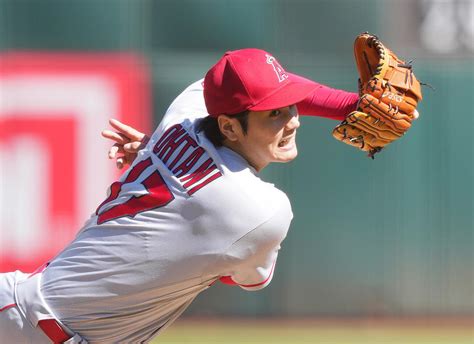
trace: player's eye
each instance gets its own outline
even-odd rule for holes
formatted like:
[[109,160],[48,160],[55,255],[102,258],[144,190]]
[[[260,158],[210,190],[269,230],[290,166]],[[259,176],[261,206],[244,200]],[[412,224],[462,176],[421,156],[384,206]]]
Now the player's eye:
[[272,110],[270,114],[270,117],[276,117],[280,115],[281,113],[282,112],[278,109],[274,110]]

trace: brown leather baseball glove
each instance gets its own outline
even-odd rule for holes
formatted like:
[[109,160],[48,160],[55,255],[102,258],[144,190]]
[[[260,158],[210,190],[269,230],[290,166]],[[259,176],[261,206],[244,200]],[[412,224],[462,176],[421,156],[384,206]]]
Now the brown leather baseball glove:
[[333,130],[333,135],[336,139],[365,151],[369,152],[369,156],[373,158],[375,154],[388,144],[401,137],[411,126],[412,121],[417,115],[416,110],[418,103],[422,99],[421,86],[413,72],[412,65],[400,59],[375,36],[364,32],[356,37],[354,45],[354,53],[359,75],[359,93],[361,97],[357,111],[351,112],[344,121]]

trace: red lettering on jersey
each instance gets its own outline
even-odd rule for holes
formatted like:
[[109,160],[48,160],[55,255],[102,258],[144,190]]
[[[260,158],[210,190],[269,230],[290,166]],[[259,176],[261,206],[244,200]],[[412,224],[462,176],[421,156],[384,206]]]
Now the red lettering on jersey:
[[160,151],[167,142],[172,138],[171,136],[177,132],[182,131],[183,129],[181,125],[178,124],[173,126],[166,130],[155,145],[153,152],[156,154]]
[[187,187],[193,184],[196,181],[193,181],[196,175],[198,175],[204,172],[210,166],[213,161],[211,158],[209,158],[195,171],[181,178],[180,179],[181,182],[185,182],[188,181],[185,185],[184,183],[184,187]]
[[[208,176],[213,172],[218,171],[218,170],[215,164],[210,166],[213,161],[210,157],[194,172],[181,178],[180,181],[185,182],[183,186],[187,189],[193,185],[200,182]],[[221,176],[222,176],[221,171],[216,173],[217,176],[213,176],[211,181]],[[195,188],[199,185],[197,185],[192,188]],[[193,193],[197,191],[196,189]],[[189,195],[189,190],[188,193]]]
[[222,176],[222,174],[223,173],[219,172],[206,179],[201,183],[194,186],[193,188],[189,189],[187,193],[191,196],[193,194],[216,179]]
[[172,171],[174,175],[178,178],[182,177],[182,176],[190,171],[202,156],[203,155],[205,151],[202,147],[199,147],[193,151],[176,169]]
[[[170,151],[174,149],[173,146],[176,146],[176,142],[185,132],[184,128],[180,125],[175,125],[170,128],[164,133],[160,139],[155,145],[153,151],[159,158],[163,160],[162,157]],[[167,160],[171,154],[167,156],[166,160]]]
[[184,129],[181,129],[181,130],[173,134],[163,147],[158,155],[159,159],[165,164],[166,164],[168,160],[177,148],[184,142],[183,137],[183,135],[186,136],[186,133]]
[[170,170],[174,168],[174,167],[182,158],[185,153],[192,147],[197,147],[198,145],[194,139],[190,136],[187,134],[183,137],[182,137],[179,144],[177,142],[177,146],[179,146],[182,142],[186,142],[185,146],[181,149],[177,156],[168,166]]
[[[196,191],[223,175],[218,170],[211,157],[206,160],[196,169],[196,165],[201,159],[204,160],[208,156],[203,148],[199,146],[197,142],[192,138],[179,123],[166,130],[155,145],[153,151],[156,155],[181,182],[185,184],[183,186],[187,191],[188,195],[193,195]],[[173,159],[169,164],[168,162],[173,155]]]

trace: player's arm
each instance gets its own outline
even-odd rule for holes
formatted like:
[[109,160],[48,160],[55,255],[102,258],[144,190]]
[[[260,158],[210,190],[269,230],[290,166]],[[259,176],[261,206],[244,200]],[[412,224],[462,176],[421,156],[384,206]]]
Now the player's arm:
[[116,161],[117,168],[121,169],[124,165],[131,164],[135,159],[139,150],[145,146],[149,139],[147,135],[115,119],[110,119],[109,123],[113,130],[107,129],[102,131],[102,136],[114,142],[115,142],[109,150],[108,155],[109,159],[115,159]]
[[336,120],[344,120],[348,114],[356,109],[359,101],[359,94],[329,87],[315,82],[297,75],[292,75],[296,80],[300,79],[311,82],[318,86],[314,91],[301,102],[297,104],[298,111],[301,115],[325,117]]
[[344,120],[347,116],[349,114],[356,109],[359,101],[359,97],[358,94],[328,87],[323,85],[322,85],[317,89],[304,100],[297,104],[298,112],[302,115],[325,117],[336,120]]
[[285,237],[292,219],[292,214],[289,202],[281,207],[271,218],[235,242],[227,251],[224,256],[224,262],[225,270],[220,280],[222,283],[239,286],[243,289],[250,291],[254,291],[262,289],[269,285],[273,277],[280,245]]
[[272,280],[280,245],[273,243],[265,243],[265,232],[267,232],[264,225],[260,226],[242,238],[229,249],[225,256],[226,261],[229,266],[219,280],[225,284],[238,286],[245,290],[252,291],[260,290],[269,285]]
[[264,266],[260,266],[256,267],[248,272],[240,273],[241,276],[237,273],[233,275],[228,275],[220,277],[220,282],[225,284],[238,286],[245,290],[250,291],[256,291],[260,290],[264,288],[270,284],[273,278],[277,257],[277,253],[275,252],[273,260],[270,264],[264,264]]

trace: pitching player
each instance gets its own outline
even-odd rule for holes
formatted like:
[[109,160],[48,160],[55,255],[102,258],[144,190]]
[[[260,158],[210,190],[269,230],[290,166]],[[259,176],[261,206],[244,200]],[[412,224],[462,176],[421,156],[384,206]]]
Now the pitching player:
[[109,155],[114,157],[121,153],[118,164],[134,161],[120,179],[111,185],[108,195],[69,245],[35,274],[17,272],[0,275],[0,342],[134,343],[150,341],[177,319],[199,293],[209,288],[218,280],[250,291],[265,288],[272,279],[280,246],[286,235],[293,215],[288,197],[272,185],[261,180],[258,173],[271,162],[290,162],[297,156],[296,133],[299,126],[299,114],[321,116],[341,120],[357,107],[359,95],[330,88],[287,72],[271,54],[257,49],[244,49],[226,53],[208,72],[204,79],[191,84],[171,104],[159,126],[138,154],[133,154],[144,135],[118,122],[111,122],[117,133],[105,132],[105,136],[118,142]]

